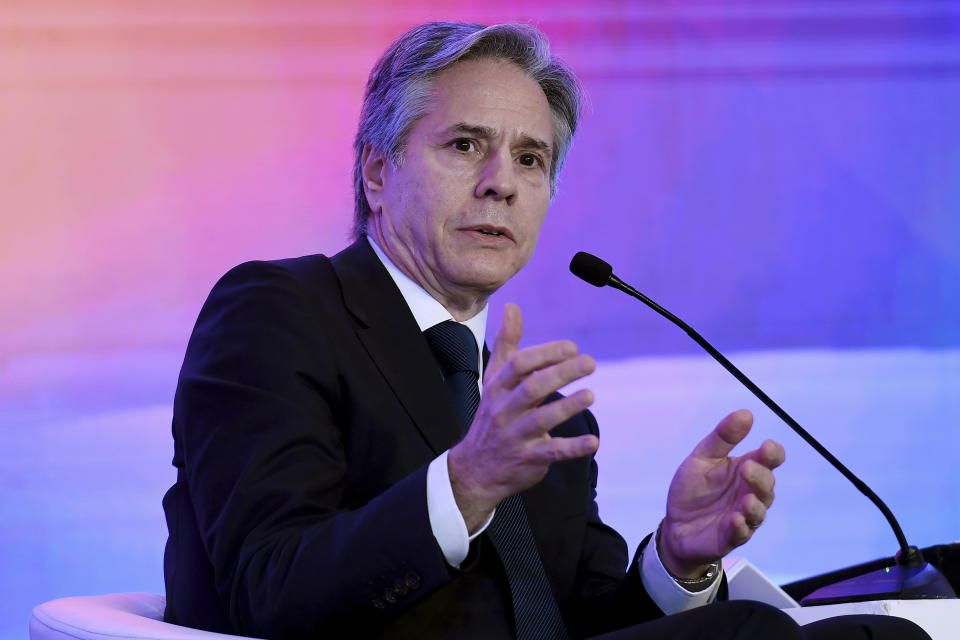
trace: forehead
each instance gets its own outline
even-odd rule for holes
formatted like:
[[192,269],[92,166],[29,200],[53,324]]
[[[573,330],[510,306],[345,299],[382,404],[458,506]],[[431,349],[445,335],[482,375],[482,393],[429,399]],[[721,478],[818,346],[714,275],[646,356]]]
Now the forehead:
[[539,84],[518,66],[506,60],[476,59],[459,62],[440,72],[433,79],[431,89],[431,107],[424,119],[430,128],[439,130],[461,122],[492,128],[510,137],[527,136],[539,139],[553,146],[553,123],[549,104]]

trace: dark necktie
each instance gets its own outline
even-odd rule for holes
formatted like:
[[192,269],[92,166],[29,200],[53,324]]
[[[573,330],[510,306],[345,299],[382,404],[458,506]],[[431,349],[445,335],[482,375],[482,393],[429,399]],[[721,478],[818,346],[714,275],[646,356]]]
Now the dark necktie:
[[[488,529],[492,540],[503,563],[510,587],[518,640],[566,640],[568,636],[539,555],[520,495],[513,495],[502,501],[497,507],[495,516]],[[449,320],[425,330],[425,336],[441,368],[461,429],[460,435],[464,435],[469,428],[480,401],[478,354],[477,343],[470,329],[464,325]]]

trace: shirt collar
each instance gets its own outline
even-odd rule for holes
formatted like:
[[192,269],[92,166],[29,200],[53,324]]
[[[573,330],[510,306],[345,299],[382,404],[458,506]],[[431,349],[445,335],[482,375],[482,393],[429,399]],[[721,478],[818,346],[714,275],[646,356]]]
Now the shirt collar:
[[[429,328],[447,320],[455,321],[453,317],[441,303],[431,296],[428,292],[402,272],[387,256],[373,239],[367,236],[367,240],[399,289],[402,295],[422,332]],[[485,305],[481,311],[471,318],[461,323],[468,327],[475,337],[478,347],[484,344],[488,306]],[[480,372],[482,381],[483,365],[481,356],[480,361]]]

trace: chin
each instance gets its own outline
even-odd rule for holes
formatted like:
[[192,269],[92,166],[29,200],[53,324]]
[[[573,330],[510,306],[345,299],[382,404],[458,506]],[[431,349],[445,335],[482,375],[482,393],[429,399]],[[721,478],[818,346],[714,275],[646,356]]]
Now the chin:
[[448,271],[451,281],[455,282],[461,287],[475,290],[481,294],[491,294],[502,286],[515,275],[525,264],[527,260],[520,261],[517,255],[510,255],[505,252],[465,252],[457,256],[458,260],[447,263],[453,268]]
[[477,291],[478,295],[489,295],[493,293],[507,282],[516,272],[507,272],[502,268],[497,269],[491,269],[471,270],[467,273],[463,273],[461,278],[458,278],[459,283],[462,287]]

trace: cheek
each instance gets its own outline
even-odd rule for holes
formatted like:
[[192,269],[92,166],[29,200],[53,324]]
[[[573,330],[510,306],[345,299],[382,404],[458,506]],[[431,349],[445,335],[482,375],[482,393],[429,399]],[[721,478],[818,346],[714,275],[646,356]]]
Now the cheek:
[[549,197],[540,198],[532,207],[527,227],[531,236],[530,240],[535,243],[545,220],[549,204]]
[[421,226],[425,228],[426,232],[436,235],[446,232],[452,232],[457,228],[464,205],[463,201],[456,189],[446,182],[436,182],[420,185],[417,193],[414,197],[418,205],[415,210],[419,216]]
[[529,229],[539,231],[544,222],[550,203],[550,197],[549,182],[546,176],[541,176],[543,177],[535,180],[531,177],[531,183],[527,186],[529,187],[523,195],[527,204],[526,208],[528,219],[527,225]]
[[547,210],[548,205],[549,207],[549,200],[545,200],[542,206],[541,210],[535,217],[535,228],[538,233],[542,227],[545,221]]
[[416,179],[408,179],[398,184],[397,203],[397,217],[398,223],[402,228],[401,232],[410,239],[423,240],[428,226],[429,209],[432,196],[429,186]]

